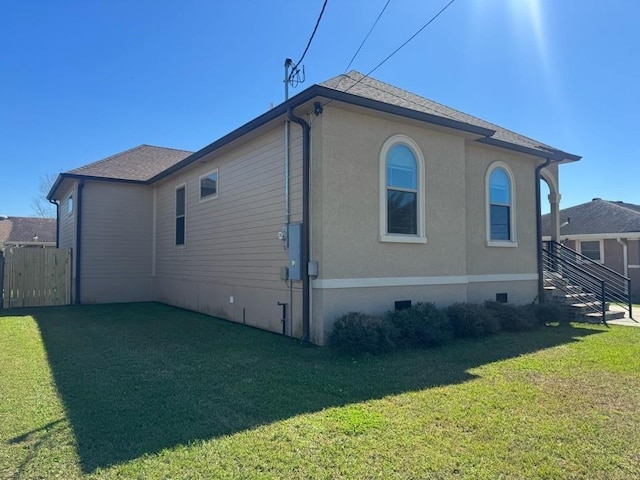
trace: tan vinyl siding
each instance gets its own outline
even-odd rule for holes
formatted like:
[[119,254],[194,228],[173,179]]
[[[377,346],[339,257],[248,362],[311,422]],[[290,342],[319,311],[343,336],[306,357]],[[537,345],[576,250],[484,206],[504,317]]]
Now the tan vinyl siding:
[[[75,210],[76,182],[73,182],[60,196],[58,211],[59,232],[58,245],[59,248],[71,248],[72,256],[71,262],[72,264],[72,276],[71,289],[72,301],[75,301],[76,257],[76,219]],[[72,212],[68,212],[68,200],[70,195],[73,195],[74,208]]]
[[[59,248],[71,248],[75,249],[75,193],[76,191],[74,183],[60,198],[61,198],[58,211],[59,231]],[[68,200],[70,194],[73,194],[74,202],[74,209],[70,214],[68,211]]]
[[86,181],[82,194],[82,237],[81,254],[82,284],[81,303],[101,303],[143,301],[151,301],[152,229],[152,190],[149,186],[134,185],[123,183]]
[[[211,154],[195,167],[182,172],[156,186],[156,259],[154,283],[154,299],[164,302],[246,323],[270,330],[280,331],[281,311],[277,301],[289,302],[287,285],[280,278],[280,268],[288,264],[288,255],[277,235],[285,222],[284,177],[284,135],[282,127],[277,127],[219,156]],[[302,153],[300,129],[293,126],[292,130],[290,178],[291,222],[301,222],[301,157]],[[175,245],[175,188],[182,184],[186,185],[186,212],[185,243],[184,247]],[[199,202],[199,176],[218,168],[218,198]],[[300,300],[294,300],[296,323],[300,323]],[[300,285],[294,284],[294,297],[298,298]]]

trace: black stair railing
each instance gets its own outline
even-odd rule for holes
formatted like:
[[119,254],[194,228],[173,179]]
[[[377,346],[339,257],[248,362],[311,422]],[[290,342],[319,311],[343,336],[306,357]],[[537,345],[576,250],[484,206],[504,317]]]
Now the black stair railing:
[[543,242],[543,269],[545,273],[545,278],[549,281],[553,280],[559,276],[565,278],[572,284],[578,285],[587,293],[598,297],[598,302],[602,304],[602,313],[604,322],[605,303],[610,303],[618,305],[628,312],[630,318],[633,319],[633,309],[631,301],[631,280],[615,271],[555,241]]

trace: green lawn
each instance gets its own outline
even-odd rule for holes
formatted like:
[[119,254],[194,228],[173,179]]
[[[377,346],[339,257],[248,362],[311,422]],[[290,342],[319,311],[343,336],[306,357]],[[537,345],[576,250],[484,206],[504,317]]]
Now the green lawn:
[[381,357],[343,358],[326,349],[302,345],[292,339],[157,304],[47,308],[0,312],[0,479],[42,478],[169,478],[350,479],[354,478],[459,479],[624,479],[637,478],[640,471],[640,328],[577,325],[545,328],[524,334],[504,334],[478,341],[464,341],[436,350],[408,351]]

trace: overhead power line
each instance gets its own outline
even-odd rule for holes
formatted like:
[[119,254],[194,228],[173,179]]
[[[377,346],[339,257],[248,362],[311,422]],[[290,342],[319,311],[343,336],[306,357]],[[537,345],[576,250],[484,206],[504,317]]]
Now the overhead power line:
[[344,71],[346,72],[352,64],[355,59],[367,40],[377,24],[390,2],[392,0],[387,0],[387,1],[369,31],[356,51]]
[[[403,43],[392,52],[379,63],[371,70],[345,90],[345,93],[368,77],[391,58],[418,35],[434,21],[455,2],[455,0],[451,0],[439,11],[417,31]],[[330,100],[327,104],[331,102]]]
[[321,20],[327,4],[328,0],[325,0],[317,20],[315,26],[302,55],[299,61],[294,64],[294,68],[290,77],[292,76],[297,69],[296,67],[301,64],[310,46],[315,35]]

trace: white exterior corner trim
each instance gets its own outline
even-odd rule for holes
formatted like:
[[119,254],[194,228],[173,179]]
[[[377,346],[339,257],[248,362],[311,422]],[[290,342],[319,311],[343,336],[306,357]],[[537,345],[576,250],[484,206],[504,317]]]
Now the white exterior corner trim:
[[533,281],[538,279],[537,273],[528,273],[526,274],[499,274],[477,275],[445,276],[417,277],[397,277],[363,278],[327,279],[317,279],[312,281],[312,288],[317,289],[333,289],[356,288],[383,287],[425,286],[446,285],[465,285],[471,283],[496,282]]

